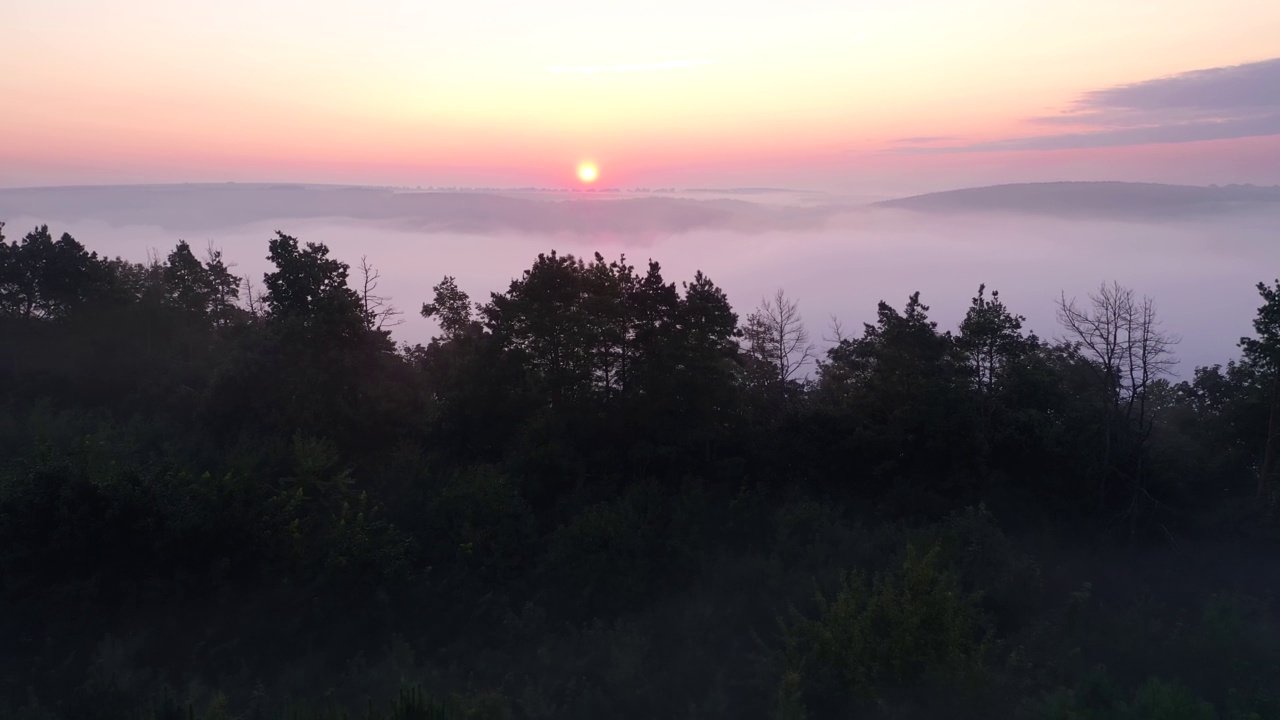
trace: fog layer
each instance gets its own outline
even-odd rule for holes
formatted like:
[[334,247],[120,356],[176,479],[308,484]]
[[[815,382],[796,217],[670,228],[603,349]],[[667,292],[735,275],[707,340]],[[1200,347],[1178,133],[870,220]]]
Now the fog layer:
[[[417,312],[441,276],[455,275],[461,288],[481,302],[527,268],[539,252],[622,255],[635,264],[658,260],[668,281],[687,281],[700,268],[725,290],[741,316],[779,287],[798,300],[814,337],[830,336],[831,317],[839,318],[847,335],[873,319],[879,299],[899,307],[917,289],[942,328],[954,328],[981,282],[993,289],[1041,336],[1057,336],[1053,304],[1063,294],[1082,297],[1101,282],[1113,280],[1155,298],[1166,329],[1182,336],[1179,373],[1235,357],[1237,340],[1248,333],[1258,300],[1254,285],[1280,273],[1279,215],[1267,208],[1160,219],[1134,212],[1132,217],[948,211],[916,212],[898,208],[858,206],[854,201],[781,193],[747,200],[691,199],[694,195],[551,200],[539,195],[421,193],[403,202],[387,191],[350,190],[318,195],[297,189],[219,194],[113,188],[0,192],[0,216],[12,241],[40,223],[71,234],[97,253],[137,260],[168,251],[178,239],[219,248],[260,286],[268,240],[278,229],[306,241],[326,243],[334,255],[356,267],[363,256],[382,273],[379,292],[404,311],[404,323],[393,331],[397,341],[426,342],[435,328]],[[267,200],[295,197],[274,207]]]

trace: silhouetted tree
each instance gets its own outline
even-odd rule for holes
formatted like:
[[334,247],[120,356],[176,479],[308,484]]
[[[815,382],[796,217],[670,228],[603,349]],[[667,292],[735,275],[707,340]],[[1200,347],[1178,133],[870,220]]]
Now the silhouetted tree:
[[[928,308],[914,292],[901,313],[884,302],[879,303],[876,324],[865,324],[862,337],[843,339],[827,351],[827,359],[819,365],[818,394],[827,411],[848,419],[848,433],[859,440],[859,451],[866,454],[877,476],[900,496],[896,502],[918,503],[921,507],[971,490],[976,456],[974,449],[976,423],[967,400],[970,382],[961,352],[949,332],[938,332],[936,323],[928,318]],[[925,493],[908,501],[907,491]]]
[[[669,339],[662,353],[655,353],[647,371],[651,378],[649,402],[669,402],[654,425],[664,429],[675,445],[696,448],[704,462],[715,462],[721,448],[737,438],[738,430],[734,426],[740,400],[734,380],[738,369],[738,318],[724,292],[704,273],[697,271],[691,281],[683,283],[683,295],[675,306],[673,327],[661,336]],[[659,292],[664,298],[658,304],[659,308],[668,306],[671,289]]]
[[1246,362],[1258,371],[1269,389],[1268,418],[1262,458],[1258,468],[1257,496],[1260,500],[1269,496],[1276,465],[1277,443],[1280,438],[1280,279],[1272,287],[1260,282],[1256,287],[1264,302],[1258,309],[1253,325],[1256,336],[1252,338],[1241,338],[1240,343]]
[[768,385],[780,396],[792,395],[792,385],[798,373],[815,358],[815,346],[811,343],[796,301],[787,298],[783,290],[779,289],[772,298],[765,298],[754,312],[747,317],[742,333],[746,346],[746,354],[764,368],[768,369]]
[[359,294],[367,326],[370,330],[381,331],[400,325],[403,321],[400,317],[403,313],[391,303],[390,298],[381,295],[376,292],[382,275],[368,260],[367,256],[362,256],[359,267],[361,278]]
[[63,318],[102,289],[102,269],[96,253],[90,253],[66,232],[57,241],[53,240],[47,225],[41,225],[13,244],[8,244],[0,257],[0,311],[13,317],[53,319]]
[[[1102,454],[1099,484],[1099,505],[1106,508],[1109,475],[1120,472],[1132,487],[1128,515],[1133,520],[1140,502],[1152,501],[1143,477],[1143,451],[1152,427],[1148,403],[1151,384],[1168,373],[1176,362],[1170,350],[1179,339],[1161,330],[1154,303],[1150,297],[1137,298],[1133,291],[1114,283],[1104,284],[1089,296],[1089,306],[1083,307],[1062,295],[1058,304],[1058,319],[1067,334],[1066,338],[1078,352],[1094,375],[1102,432]],[[1124,466],[1116,464],[1117,451],[1122,454]]]
[[960,325],[956,340],[957,348],[965,355],[975,390],[984,401],[998,395],[1012,370],[1020,365],[1038,346],[1038,340],[1034,335],[1024,336],[1021,331],[1025,317],[1010,312],[1000,299],[998,291],[992,291],[989,300],[985,294],[985,285],[981,285]]
[[540,254],[532,267],[512,283],[505,293],[492,293],[490,302],[482,308],[483,321],[505,350],[516,354],[520,362],[526,366],[553,406],[571,400],[587,398],[591,393],[594,371],[593,354],[597,344],[598,327],[591,317],[587,301],[590,295],[586,280],[586,265],[572,255],[559,255],[554,251],[549,254]]
[[446,337],[455,338],[471,327],[474,321],[470,299],[466,293],[459,289],[454,278],[446,275],[440,283],[433,287],[434,298],[432,302],[423,304],[421,311],[423,317],[436,319]]
[[269,243],[269,258],[277,270],[264,276],[265,291],[263,298],[272,320],[287,327],[297,329],[316,340],[335,342],[344,339],[349,342],[361,339],[369,334],[360,297],[348,284],[349,265],[329,257],[329,250],[324,244],[308,243],[300,247],[297,239],[279,232]]
[[188,244],[184,241],[179,241],[176,247],[169,255],[163,268],[164,281],[166,286],[166,300],[178,309],[203,319],[207,318],[212,312],[217,289],[205,266],[194,256]]
[[[25,717],[310,717],[289,703],[298,687],[325,687],[336,717],[398,677],[429,677],[448,703],[405,692],[386,717],[763,717],[772,704],[776,717],[1215,717],[1189,687],[1220,703],[1221,717],[1276,717],[1277,649],[1264,602],[1235,592],[1249,581],[1262,588],[1274,530],[1252,491],[1274,497],[1274,401],[1280,358],[1280,286],[1260,287],[1264,300],[1242,360],[1202,369],[1176,386],[1162,377],[1173,338],[1159,330],[1153,304],[1111,285],[1099,305],[1059,307],[1081,333],[1070,342],[1041,343],[998,295],[981,285],[956,333],[941,331],[916,293],[900,309],[883,302],[857,336],[838,333],[811,381],[801,382],[810,350],[795,303],[779,293],[742,324],[723,291],[701,272],[677,285],[658,265],[547,254],[480,309],[447,275],[421,310],[441,328],[430,342],[392,352],[376,269],[363,258],[357,279],[323,247],[276,235],[264,292],[246,291],[215,250],[198,260],[185,242],[143,263],[101,258],[41,229],[16,244],[0,238],[0,716]],[[1148,495],[1167,507],[1151,537],[1196,547],[1111,553],[1093,518],[1150,516]],[[1098,514],[1096,473],[1105,434],[1113,436],[1106,513]],[[1213,577],[1253,553],[1262,563],[1219,583]],[[1116,658],[1115,674],[1079,677],[1084,667]],[[173,687],[194,688],[178,704],[149,702]],[[1143,680],[1154,668],[1189,685]],[[1233,542],[1201,545],[1200,534],[1220,534]]]
[[204,272],[210,295],[209,314],[215,325],[224,326],[234,323],[242,317],[243,311],[238,306],[242,280],[231,272],[231,267],[224,259],[222,251],[209,244],[206,249],[206,257],[204,263]]
[[1043,368],[1037,355],[1041,347],[1039,339],[1022,333],[1023,316],[1011,313],[1000,299],[998,291],[992,291],[990,298],[986,296],[985,285],[981,285],[961,323],[955,341],[957,350],[963,354],[968,378],[976,395],[985,463],[998,462],[993,455],[1007,456],[1015,450],[998,442],[997,434],[1016,432],[1013,427],[1024,424],[1014,409],[1025,409],[1030,398],[1013,396],[1026,393],[1035,368]]

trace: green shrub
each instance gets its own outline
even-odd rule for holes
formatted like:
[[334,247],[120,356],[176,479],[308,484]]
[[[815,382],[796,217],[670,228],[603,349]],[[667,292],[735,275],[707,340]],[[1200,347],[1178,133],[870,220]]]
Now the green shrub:
[[1196,696],[1181,683],[1165,681],[1157,677],[1148,678],[1133,694],[1131,701],[1126,701],[1125,694],[1102,666],[1095,666],[1082,677],[1074,689],[1057,689],[1022,714],[1029,720],[1217,720],[1218,714],[1210,703]]
[[441,487],[432,507],[432,516],[436,525],[433,539],[443,547],[434,547],[433,551],[456,562],[459,568],[477,573],[488,582],[496,582],[519,573],[522,566],[528,561],[536,534],[535,521],[516,483],[498,469],[487,466],[480,466],[456,474]]
[[992,514],[982,505],[955,513],[937,526],[923,531],[917,542],[931,541],[939,546],[939,563],[957,571],[963,587],[971,591],[982,591],[982,606],[1001,623],[1001,629],[1007,631],[1031,615],[1042,598],[1041,569],[1030,555],[1016,547],[1014,543],[1000,528]]
[[565,524],[552,533],[541,567],[547,578],[553,581],[559,601],[566,608],[585,609],[593,614],[604,613],[618,608],[635,606],[659,590],[658,583],[667,577],[674,555],[669,524],[669,510],[658,487],[650,485],[639,485],[628,489],[624,495],[613,500],[593,504],[580,511]]
[[803,679],[801,673],[796,670],[787,670],[783,675],[775,696],[775,703],[770,716],[771,720],[806,720],[807,714],[803,696]]
[[1133,720],[1217,720],[1218,715],[1211,704],[1204,700],[1195,696],[1189,689],[1177,682],[1167,682],[1157,678],[1150,678],[1135,692],[1132,715]]
[[959,690],[976,686],[986,675],[985,660],[992,645],[977,606],[979,596],[963,592],[957,573],[939,568],[937,547],[923,553],[911,544],[900,568],[869,582],[861,572],[844,576],[832,599],[818,592],[816,620],[798,616],[783,631],[788,643],[791,667],[801,667],[825,684],[867,700],[906,686]]
[[1208,646],[1228,648],[1236,646],[1245,641],[1248,628],[1248,620],[1245,606],[1247,599],[1227,594],[1215,594],[1207,602],[1201,617],[1200,632],[1202,641]]

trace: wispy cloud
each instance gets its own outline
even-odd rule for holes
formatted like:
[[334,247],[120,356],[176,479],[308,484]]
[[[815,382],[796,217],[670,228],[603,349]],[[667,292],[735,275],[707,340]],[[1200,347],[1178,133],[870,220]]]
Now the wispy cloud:
[[956,140],[951,136],[918,136],[916,137],[908,137],[900,138],[895,141],[899,144],[910,145],[925,145]]
[[1242,65],[1199,70],[1141,82],[1090,91],[1077,98],[1064,113],[1027,119],[1032,125],[1072,129],[1068,132],[1008,138],[960,145],[935,146],[930,138],[918,138],[895,152],[924,153],[1079,149],[1191,142],[1280,135],[1280,58]]
[[636,64],[592,65],[563,65],[549,66],[548,71],[555,73],[593,74],[607,72],[641,72],[683,69],[714,64],[720,62],[719,57],[709,59],[690,59],[674,60],[654,63]]

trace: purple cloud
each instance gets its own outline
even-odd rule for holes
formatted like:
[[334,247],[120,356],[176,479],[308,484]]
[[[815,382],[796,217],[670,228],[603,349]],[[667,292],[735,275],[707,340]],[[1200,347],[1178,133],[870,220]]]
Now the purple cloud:
[[1044,126],[1071,127],[1073,131],[1037,136],[1011,138],[944,147],[918,142],[897,151],[908,153],[939,153],[1079,149],[1190,142],[1280,135],[1280,58],[1242,65],[1193,71],[1136,83],[1089,91],[1074,101],[1066,113],[1029,119],[1031,123]]
[[957,139],[951,136],[919,136],[917,137],[906,137],[897,139],[896,143],[907,145],[924,145],[950,141]]

